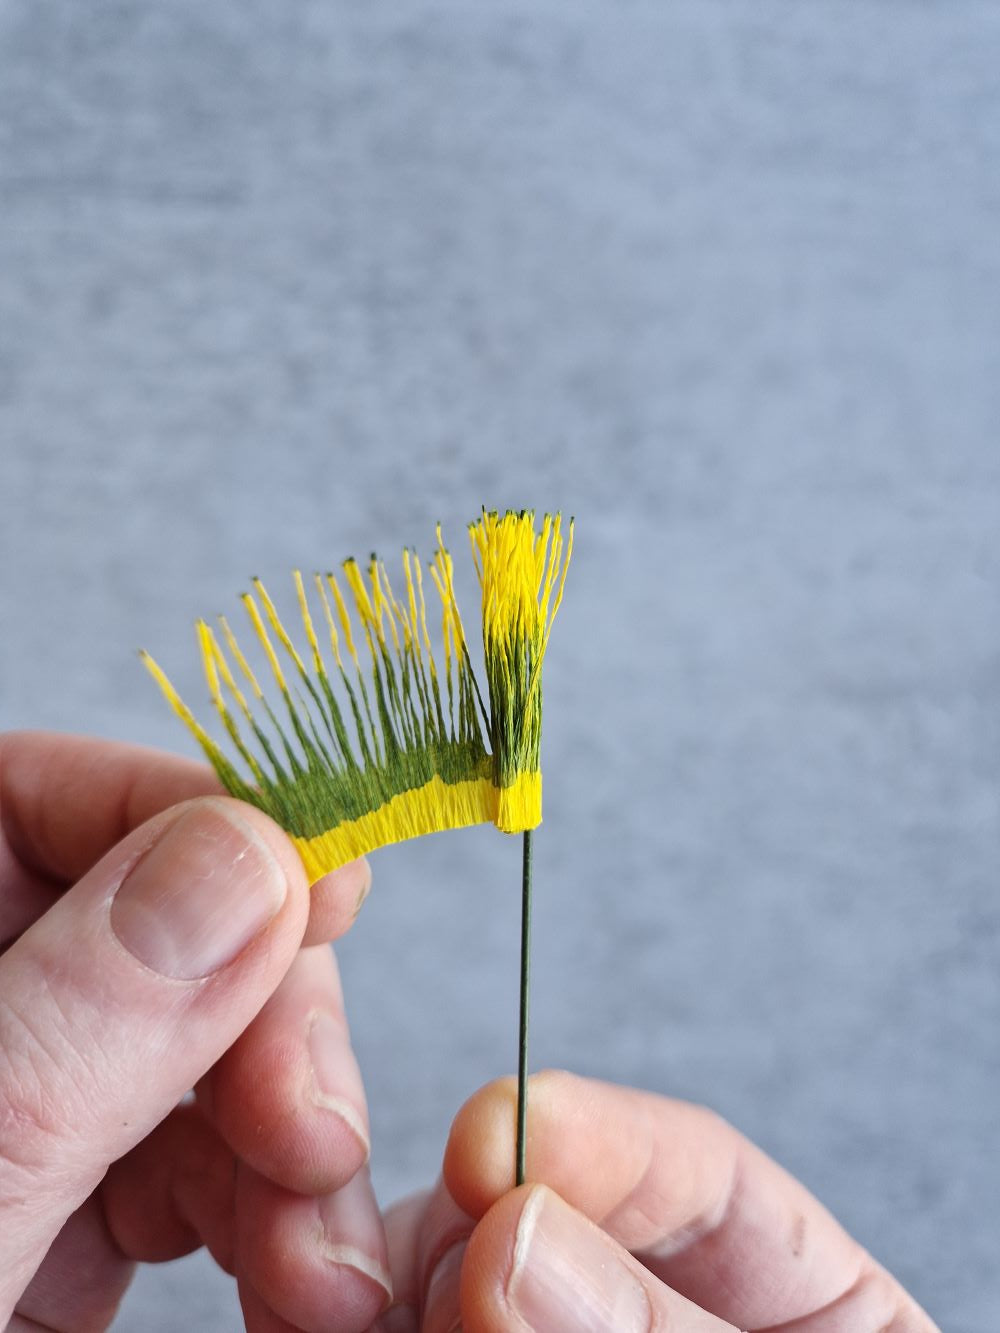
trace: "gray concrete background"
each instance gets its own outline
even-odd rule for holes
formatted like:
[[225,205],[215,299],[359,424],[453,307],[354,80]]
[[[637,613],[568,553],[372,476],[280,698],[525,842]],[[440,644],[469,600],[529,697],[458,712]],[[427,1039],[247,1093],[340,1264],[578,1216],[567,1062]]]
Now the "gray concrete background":
[[[578,551],[547,671],[546,821],[539,838],[533,1058],[711,1103],[804,1179],[954,1333],[1000,1328],[998,1166],[998,688],[1000,8],[991,3],[584,2],[352,4],[9,0],[0,10],[0,719],[190,749],[133,658],[138,645],[155,650],[190,696],[201,699],[190,622],[232,607],[250,573],[282,586],[289,569],[430,541],[440,516],[462,561],[462,526],[481,505],[559,507],[577,515]],[[341,956],[374,1121],[376,1186],[386,1201],[434,1174],[452,1111],[480,1082],[514,1067],[518,846],[478,829],[376,854],[376,888]],[[230,1286],[197,1259],[144,1275],[121,1313],[120,1330],[241,1327]]]

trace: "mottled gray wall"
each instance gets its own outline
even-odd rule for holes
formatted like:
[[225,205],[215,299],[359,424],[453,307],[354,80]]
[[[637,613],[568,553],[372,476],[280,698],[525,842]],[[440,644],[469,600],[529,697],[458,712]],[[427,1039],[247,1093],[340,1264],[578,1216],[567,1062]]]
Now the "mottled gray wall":
[[[200,613],[229,608],[251,572],[281,585],[289,569],[429,540],[439,516],[460,553],[463,524],[482,504],[555,507],[577,514],[578,550],[547,673],[546,822],[539,839],[534,1058],[712,1103],[801,1176],[954,1333],[1000,1327],[998,1228],[998,689],[1000,10],[995,4],[744,0],[368,4],[10,0],[0,10],[0,560],[3,589],[0,719],[187,747],[132,655],[139,644],[155,649],[190,696],[201,698],[189,624]],[[452,1110],[478,1083],[514,1065],[517,845],[479,829],[376,854],[376,889],[341,956],[374,1115],[376,1184],[386,1200],[434,1173]],[[229,1286],[198,1260],[147,1275],[124,1307],[120,1329],[238,1328]]]

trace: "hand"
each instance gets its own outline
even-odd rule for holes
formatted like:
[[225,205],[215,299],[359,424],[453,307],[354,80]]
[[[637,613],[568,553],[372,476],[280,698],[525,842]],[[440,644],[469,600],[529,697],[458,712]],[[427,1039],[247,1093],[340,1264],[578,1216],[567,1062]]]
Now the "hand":
[[701,1108],[560,1073],[546,1073],[531,1080],[527,1166],[531,1185],[510,1191],[516,1088],[510,1079],[487,1086],[462,1108],[453,1126],[445,1157],[443,1181],[431,1195],[407,1201],[389,1212],[387,1224],[397,1303],[374,1326],[385,1333],[501,1332],[606,1333],[705,1333],[752,1329],[788,1333],[936,1333],[932,1321],[801,1185],[711,1112]]
[[0,1328],[88,1333],[108,1326],[136,1260],[168,1260],[205,1243],[220,1264],[238,1277],[248,1328],[258,1333],[303,1329],[365,1330],[389,1297],[385,1240],[368,1177],[368,1122],[362,1083],[350,1044],[332,951],[314,946],[347,930],[368,888],[368,869],[362,861],[329,876],[310,892],[298,857],[286,836],[262,813],[220,795],[214,777],[200,765],[133,747],[40,733],[0,737],[0,950],[0,1111]]

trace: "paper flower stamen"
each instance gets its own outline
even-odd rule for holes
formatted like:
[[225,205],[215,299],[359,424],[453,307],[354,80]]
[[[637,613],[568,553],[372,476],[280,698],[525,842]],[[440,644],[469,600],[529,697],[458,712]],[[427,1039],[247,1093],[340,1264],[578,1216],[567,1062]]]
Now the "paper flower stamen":
[[541,669],[551,627],[560,603],[572,546],[572,521],[564,544],[561,517],[545,515],[538,533],[532,512],[484,512],[468,529],[482,589],[483,638],[489,710],[476,683],[454,590],[452,558],[440,539],[427,570],[441,605],[440,657],[436,657],[428,627],[424,565],[410,550],[403,551],[403,598],[396,599],[385,565],[373,556],[364,572],[353,558],[343,563],[342,580],[332,573],[313,577],[312,603],[300,572],[293,574],[307,652],[300,653],[260,580],[241,599],[281,700],[273,708],[224,616],[217,631],[201,620],[196,631],[210,696],[237,757],[231,758],[196,719],[158,664],[145,652],[142,658],[173,708],[202,747],[228,792],[261,808],[288,831],[312,881],[376,847],[437,831],[490,821],[509,834],[529,830],[541,822]]

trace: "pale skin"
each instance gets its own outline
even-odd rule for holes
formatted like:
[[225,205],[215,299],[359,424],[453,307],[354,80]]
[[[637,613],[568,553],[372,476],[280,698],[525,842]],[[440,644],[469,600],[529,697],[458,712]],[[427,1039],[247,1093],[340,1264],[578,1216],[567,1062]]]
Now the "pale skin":
[[237,1276],[247,1330],[268,1333],[559,1330],[778,1330],[788,1333],[933,1333],[933,1322],[798,1183],[709,1111],[651,1095],[550,1072],[533,1079],[527,1188],[511,1190],[515,1092],[509,1079],[490,1085],[465,1104],[454,1121],[438,1187],[380,1216],[368,1177],[368,1114],[332,951],[323,946],[349,929],[369,885],[367,865],[354,862],[310,889],[289,839],[263,814],[220,796],[214,776],[198,764],[135,747],[35,732],[0,736],[0,1324],[19,1333],[88,1333],[108,1326],[137,1263],[170,1259],[205,1244],[222,1267]]

